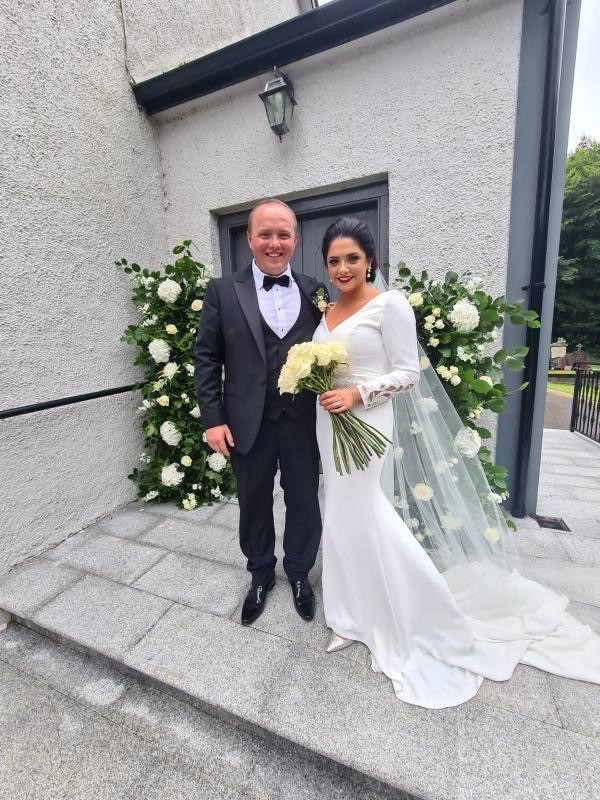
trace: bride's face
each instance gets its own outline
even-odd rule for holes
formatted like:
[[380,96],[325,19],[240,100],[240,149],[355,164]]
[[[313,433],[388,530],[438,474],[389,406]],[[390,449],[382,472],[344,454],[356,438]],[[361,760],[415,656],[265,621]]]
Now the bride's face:
[[331,243],[327,255],[327,265],[330,282],[341,291],[347,293],[362,288],[366,285],[366,275],[371,262],[367,258],[366,254],[354,239],[347,237],[334,239]]

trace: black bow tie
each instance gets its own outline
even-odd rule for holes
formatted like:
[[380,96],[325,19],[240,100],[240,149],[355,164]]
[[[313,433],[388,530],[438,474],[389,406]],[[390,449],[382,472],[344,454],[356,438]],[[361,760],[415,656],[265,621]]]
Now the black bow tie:
[[265,291],[270,291],[272,287],[276,284],[287,288],[290,284],[290,280],[289,275],[285,274],[278,277],[276,277],[265,275],[263,281],[263,287]]

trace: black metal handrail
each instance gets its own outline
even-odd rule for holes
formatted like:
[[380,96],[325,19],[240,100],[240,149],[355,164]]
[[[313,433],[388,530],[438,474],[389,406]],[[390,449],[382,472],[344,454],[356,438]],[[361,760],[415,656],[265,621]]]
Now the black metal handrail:
[[570,428],[571,432],[577,432],[600,443],[600,370],[592,370],[590,366],[600,366],[600,365],[587,363],[581,367],[577,366],[576,371]]

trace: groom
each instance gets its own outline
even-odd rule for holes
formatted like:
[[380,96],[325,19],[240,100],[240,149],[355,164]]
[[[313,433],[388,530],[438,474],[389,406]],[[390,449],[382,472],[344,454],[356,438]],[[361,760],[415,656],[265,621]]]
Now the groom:
[[290,207],[278,200],[270,199],[259,202],[249,214],[247,238],[254,262],[238,272],[211,281],[207,287],[195,347],[195,383],[207,441],[214,451],[230,457],[237,482],[240,513],[239,538],[253,582],[242,607],[241,624],[249,625],[262,613],[268,592],[275,584],[275,532],[273,514],[273,481],[278,467],[286,507],[283,568],[292,587],[294,606],[303,619],[312,620],[316,601],[307,575],[315,562],[321,535],[321,521],[318,500],[318,454],[315,429],[315,395],[306,391],[295,396],[278,394],[277,379],[291,345],[310,340],[321,316],[314,301],[315,291],[324,286],[310,277],[291,271],[290,262],[298,240],[296,217]]

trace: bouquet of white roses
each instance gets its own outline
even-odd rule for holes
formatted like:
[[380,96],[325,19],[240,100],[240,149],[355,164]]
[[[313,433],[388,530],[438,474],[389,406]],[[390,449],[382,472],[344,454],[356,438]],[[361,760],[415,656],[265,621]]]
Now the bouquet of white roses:
[[[289,351],[286,362],[282,368],[278,383],[280,393],[296,394],[305,388],[319,395],[333,388],[333,376],[336,370],[341,371],[348,365],[348,354],[342,343],[334,342],[319,344],[310,342],[294,345]],[[361,420],[349,410],[336,414],[330,414],[333,430],[333,453],[336,470],[341,476],[345,470],[348,475],[351,470],[351,461],[359,470],[364,470],[368,465],[373,455],[381,457],[391,442],[376,429]]]

